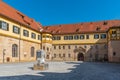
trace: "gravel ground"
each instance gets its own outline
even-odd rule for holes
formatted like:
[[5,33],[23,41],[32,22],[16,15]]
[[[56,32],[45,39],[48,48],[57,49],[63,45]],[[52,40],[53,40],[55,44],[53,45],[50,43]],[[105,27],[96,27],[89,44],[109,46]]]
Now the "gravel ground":
[[34,62],[30,62],[28,63],[16,63],[4,64],[0,64],[0,80],[120,80],[120,64],[114,63],[103,63],[87,62],[83,62],[85,63],[81,62],[48,62],[49,66],[49,69],[44,71],[36,71],[32,70],[32,69]]

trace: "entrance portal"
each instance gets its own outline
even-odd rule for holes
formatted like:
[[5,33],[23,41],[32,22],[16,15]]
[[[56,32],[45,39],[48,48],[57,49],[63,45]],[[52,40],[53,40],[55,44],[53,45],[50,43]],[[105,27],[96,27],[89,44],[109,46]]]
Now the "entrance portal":
[[82,53],[78,53],[78,59],[77,57],[78,61],[84,61],[84,54]]

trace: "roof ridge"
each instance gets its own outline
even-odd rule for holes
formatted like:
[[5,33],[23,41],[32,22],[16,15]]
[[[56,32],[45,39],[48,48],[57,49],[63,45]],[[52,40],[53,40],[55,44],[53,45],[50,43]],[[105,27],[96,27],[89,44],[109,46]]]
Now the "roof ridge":
[[74,25],[83,24],[81,25],[85,24],[89,24],[90,22],[90,24],[103,22],[108,21],[120,21],[119,19],[116,19],[112,20],[106,20],[94,21],[84,22],[72,23],[68,24],[70,23],[66,24],[57,24],[44,26],[42,27],[49,27],[62,25]]

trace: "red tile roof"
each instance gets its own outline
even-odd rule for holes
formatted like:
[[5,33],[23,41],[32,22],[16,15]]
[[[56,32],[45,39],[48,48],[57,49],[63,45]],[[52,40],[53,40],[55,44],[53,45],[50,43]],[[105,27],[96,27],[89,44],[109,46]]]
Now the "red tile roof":
[[120,26],[120,20],[110,20],[108,21],[91,22],[82,23],[74,24],[67,24],[59,25],[49,26],[45,26],[43,27],[44,29],[49,31],[54,34],[70,34],[77,33],[75,34],[79,33],[83,33],[98,32],[105,32],[111,27],[116,26]]
[[42,27],[42,25],[34,20],[28,17],[15,9],[5,3],[1,0],[0,1],[0,15],[1,15],[15,21],[27,26],[28,26],[32,29],[39,31]]

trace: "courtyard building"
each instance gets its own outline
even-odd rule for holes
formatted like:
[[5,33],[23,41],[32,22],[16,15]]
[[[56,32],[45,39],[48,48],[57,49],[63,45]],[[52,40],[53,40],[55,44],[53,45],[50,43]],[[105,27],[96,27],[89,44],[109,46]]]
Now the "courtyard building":
[[36,54],[37,50],[41,50],[41,49],[45,50],[46,54],[46,60],[49,61],[103,61],[116,62],[120,62],[120,35],[120,20],[113,20],[94,22],[89,22],[74,24],[65,24],[49,26],[43,26],[38,22],[37,22],[33,19],[32,19],[5,3],[1,0],[0,1],[0,50],[0,63],[13,62],[21,62],[36,61]]

